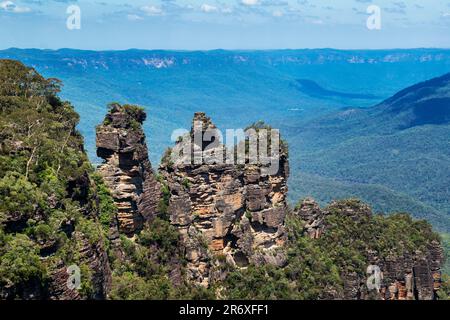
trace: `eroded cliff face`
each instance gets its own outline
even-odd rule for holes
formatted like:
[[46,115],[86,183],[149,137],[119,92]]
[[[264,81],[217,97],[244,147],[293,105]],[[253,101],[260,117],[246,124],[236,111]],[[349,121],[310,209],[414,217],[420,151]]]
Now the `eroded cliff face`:
[[97,127],[96,141],[97,145],[97,155],[104,159],[104,163],[98,167],[98,171],[105,181],[111,192],[118,210],[117,217],[117,231],[115,225],[112,226],[111,238],[118,239],[119,232],[131,236],[142,229],[144,223],[156,215],[160,198],[160,186],[155,177],[148,156],[148,151],[145,141],[145,136],[141,126],[146,117],[144,112],[133,106],[126,106],[112,105],[110,111],[106,116],[103,124]]
[[[46,214],[38,209],[31,219],[12,211],[6,216],[5,229],[6,233],[15,233],[17,238],[7,245],[6,252],[23,252],[25,257],[14,257],[31,269],[31,259],[28,255],[36,254],[46,273],[45,277],[39,279],[38,275],[33,275],[19,284],[7,283],[0,284],[0,299],[21,299],[34,300],[38,299],[53,300],[73,300],[94,299],[101,300],[106,299],[107,294],[111,287],[111,270],[108,258],[107,247],[103,238],[99,221],[98,196],[95,191],[94,182],[85,170],[81,175],[67,181],[64,198],[60,198],[54,193],[49,194],[47,200],[47,208],[54,216],[52,221],[55,229],[42,235],[29,231],[32,224],[46,226]],[[69,267],[78,268],[80,277],[84,282],[80,287],[68,285],[74,280],[73,274]],[[79,215],[69,215],[58,212],[61,208],[70,209],[66,207],[76,207]],[[33,242],[37,249],[27,253],[26,248],[32,245]],[[22,234],[27,229],[32,235],[31,239]],[[83,146],[79,145],[79,150],[83,150]],[[30,261],[22,260],[26,258]]]
[[[239,267],[244,267],[251,263],[255,264],[272,263],[281,266],[285,263],[284,255],[279,248],[283,247],[286,235],[283,224],[286,212],[287,179],[289,170],[287,154],[282,153],[279,160],[279,171],[272,175],[263,175],[264,166],[260,164],[249,164],[239,165],[208,162],[205,156],[200,163],[195,164],[194,158],[200,155],[210,155],[216,151],[224,150],[224,145],[216,144],[212,149],[208,148],[208,143],[197,144],[193,139],[196,133],[204,136],[207,131],[217,129],[210,119],[203,113],[195,113],[189,139],[192,143],[193,159],[187,163],[183,157],[178,161],[172,161],[169,152],[161,165],[160,172],[166,181],[170,196],[168,211],[173,225],[177,226],[182,236],[186,249],[186,258],[188,262],[188,278],[207,287],[214,279],[214,275],[211,271],[211,260],[218,256],[224,257],[229,264]],[[174,149],[182,149],[187,140],[180,140]]]
[[[406,248],[403,243],[389,244],[399,250],[391,250],[387,252],[380,252],[380,247],[373,245],[369,239],[364,239],[362,254],[367,261],[367,265],[378,266],[381,271],[381,286],[380,291],[370,292],[367,287],[367,280],[370,274],[363,274],[356,272],[342,271],[341,276],[344,283],[344,290],[343,295],[335,296],[334,299],[372,299],[395,300],[430,300],[437,299],[437,292],[440,288],[441,278],[441,268],[445,260],[443,250],[438,240],[429,240],[421,247],[412,247]],[[358,201],[346,202],[333,202],[323,210],[312,198],[307,198],[294,210],[294,214],[301,218],[304,223],[304,232],[312,239],[319,239],[327,235],[327,230],[332,228],[331,216],[348,217],[351,225],[356,226],[358,233],[369,232],[375,237],[382,238],[385,230],[372,227],[367,223],[375,219],[369,206]],[[356,233],[351,241],[361,241]]]
[[[0,60],[0,140],[0,299],[105,299],[111,284],[111,272],[107,254],[107,245],[104,240],[100,218],[99,200],[89,161],[84,150],[82,135],[76,130],[79,118],[70,103],[62,100],[58,96],[61,84],[58,79],[45,79],[33,69],[13,60]],[[70,266],[81,271],[78,275],[69,273]],[[68,284],[67,280],[73,280],[73,286]]]
[[[79,255],[80,263],[86,266],[91,273],[92,292],[91,299],[96,299],[101,300],[106,299],[108,292],[111,287],[111,271],[104,242],[101,239],[95,243],[86,238],[81,232],[74,232],[71,236],[76,240],[77,248]],[[54,300],[81,300],[83,298],[79,290],[75,290],[68,286],[69,279],[71,275],[68,271],[67,265],[60,261],[51,275],[49,285],[49,299]]]

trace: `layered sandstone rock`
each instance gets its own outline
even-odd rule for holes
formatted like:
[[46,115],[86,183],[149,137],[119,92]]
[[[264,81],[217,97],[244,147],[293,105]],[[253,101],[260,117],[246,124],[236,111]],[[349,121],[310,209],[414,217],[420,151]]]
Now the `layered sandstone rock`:
[[[90,298],[95,299],[102,300],[106,298],[111,286],[111,271],[105,246],[102,240],[92,244],[81,232],[74,232],[72,236],[78,245],[79,263],[87,266],[91,274],[90,274],[93,292]],[[79,290],[68,286],[68,282],[70,275],[68,271],[68,266],[61,261],[52,272],[50,276],[49,287],[48,291],[49,299],[56,300],[78,300],[83,299]],[[80,273],[80,277],[85,277],[89,275]]]
[[[224,256],[227,262],[238,267],[243,267],[251,263],[259,264],[263,263],[284,264],[284,255],[276,250],[282,246],[285,240],[284,220],[287,206],[286,202],[288,169],[287,153],[281,153],[278,172],[272,175],[264,175],[264,165],[246,163],[242,165],[209,162],[208,156],[216,156],[226,148],[218,142],[210,149],[211,143],[217,142],[218,136],[206,139],[211,142],[195,143],[195,134],[206,135],[208,130],[217,130],[209,118],[204,113],[195,113],[190,135],[177,143],[174,150],[192,150],[193,156],[187,161],[188,154],[183,153],[181,157],[174,160],[168,153],[160,168],[160,172],[164,177],[170,192],[169,212],[171,221],[180,230],[186,249],[186,258],[188,262],[188,277],[196,282],[207,286],[210,281],[211,257],[216,256]],[[186,141],[193,145],[185,147]]]
[[382,296],[383,299],[397,300],[432,300],[437,298],[436,293],[440,289],[441,275],[441,267],[444,261],[444,256],[442,248],[436,240],[430,242],[425,251],[417,250],[411,254],[406,253],[402,256],[391,255],[378,263],[382,266],[384,279],[386,280],[388,288],[387,294]]
[[323,231],[324,225],[324,221],[323,221],[325,214],[321,209],[319,205],[314,199],[310,198],[306,198],[295,208],[294,213],[300,217],[305,224],[304,226],[306,234],[312,239],[316,239],[320,237]]
[[[440,287],[441,277],[441,268],[444,261],[444,255],[443,250],[439,242],[431,239],[423,250],[418,249],[401,253],[396,252],[383,256],[371,248],[371,243],[365,243],[367,251],[362,253],[367,257],[369,265],[377,266],[381,269],[382,283],[380,292],[369,292],[366,285],[367,275],[362,276],[355,272],[345,272],[341,274],[344,284],[344,290],[343,295],[334,296],[333,299],[372,299],[395,300],[430,300],[438,298],[436,294]],[[365,223],[373,217],[369,206],[358,201],[347,201],[333,202],[326,208],[322,210],[318,204],[311,198],[306,198],[295,208],[294,212],[304,223],[304,232],[312,238],[317,239],[327,232],[328,225],[326,219],[328,215],[336,214],[349,218],[359,224],[362,232],[367,225]]]
[[145,113],[133,106],[127,106],[113,105],[103,124],[97,127],[97,155],[104,159],[104,163],[98,167],[98,171],[111,191],[113,197],[118,209],[117,219],[119,232],[128,235],[132,235],[142,228],[144,222],[155,216],[160,198],[160,187],[153,173],[148,156],[148,151],[145,141],[145,136],[141,126],[145,118]]

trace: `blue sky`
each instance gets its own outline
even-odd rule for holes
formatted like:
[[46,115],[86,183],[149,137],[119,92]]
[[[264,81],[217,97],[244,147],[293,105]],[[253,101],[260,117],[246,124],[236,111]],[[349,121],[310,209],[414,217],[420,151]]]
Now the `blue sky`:
[[[221,0],[80,0],[76,1],[64,0],[0,0],[0,45],[2,49],[11,47],[30,48],[72,48],[100,50],[137,48],[148,49],[268,49],[291,48],[321,48],[326,47],[355,49],[434,47],[450,48],[450,0]],[[371,3],[381,8],[381,30],[370,30],[366,28],[367,8]],[[66,26],[67,15],[66,10],[71,3],[81,8],[81,30],[68,30]]]

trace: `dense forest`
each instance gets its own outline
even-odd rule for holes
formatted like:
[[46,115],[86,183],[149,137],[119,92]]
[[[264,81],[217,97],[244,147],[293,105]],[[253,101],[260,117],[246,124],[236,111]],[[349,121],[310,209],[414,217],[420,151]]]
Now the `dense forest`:
[[351,194],[371,203],[375,210],[385,212],[400,210],[410,212],[414,217],[430,221],[434,227],[443,232],[449,232],[449,190],[448,185],[450,170],[448,140],[450,125],[450,74],[443,75],[408,87],[382,102],[370,108],[347,108],[313,120],[301,127],[290,129],[297,137],[292,140],[302,142],[293,145],[294,150],[302,155],[302,162],[299,166],[300,174],[291,181],[293,188],[303,195],[320,195],[320,200],[326,202],[333,198]]

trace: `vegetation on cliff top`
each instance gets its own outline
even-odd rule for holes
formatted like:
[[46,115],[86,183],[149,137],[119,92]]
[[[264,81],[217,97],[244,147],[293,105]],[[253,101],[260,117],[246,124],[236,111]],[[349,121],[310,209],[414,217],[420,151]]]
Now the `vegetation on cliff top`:
[[139,106],[126,104],[122,105],[116,102],[108,104],[108,113],[105,118],[103,125],[108,125],[113,124],[113,113],[120,113],[126,115],[128,119],[122,123],[125,123],[135,130],[141,130],[141,125],[146,119],[146,114],[143,108]]

